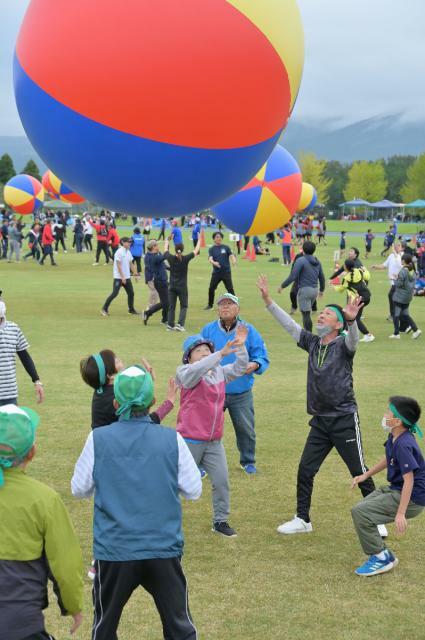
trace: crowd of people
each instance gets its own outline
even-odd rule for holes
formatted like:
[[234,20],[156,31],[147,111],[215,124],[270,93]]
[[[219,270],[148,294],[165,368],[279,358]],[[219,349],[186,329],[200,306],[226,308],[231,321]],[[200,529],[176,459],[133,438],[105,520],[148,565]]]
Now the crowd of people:
[[[213,231],[207,257],[212,269],[205,311],[216,309],[217,317],[183,342],[181,360],[168,384],[167,398],[155,409],[155,374],[148,361],[127,365],[109,348],[82,358],[80,366],[82,380],[92,388],[91,429],[74,469],[70,490],[77,499],[94,497],[93,563],[88,572],[93,580],[93,640],[115,639],[124,606],[139,585],[152,595],[161,619],[164,637],[173,640],[195,640],[199,635],[189,609],[187,581],[180,563],[184,545],[180,496],[195,501],[202,495],[202,478],[208,478],[212,487],[212,532],[229,539],[238,536],[230,521],[230,484],[223,438],[224,412],[228,413],[234,429],[242,472],[252,477],[258,473],[253,388],[256,376],[268,373],[269,353],[259,330],[241,318],[241,303],[235,291],[231,270],[237,261],[234,249],[224,243],[222,230]],[[365,460],[352,372],[359,341],[371,342],[376,338],[365,325],[362,312],[372,301],[371,271],[388,269],[389,287],[389,317],[395,326],[391,339],[400,339],[400,331],[417,339],[422,335],[409,311],[418,275],[424,277],[422,248],[396,239],[385,262],[367,269],[356,246],[348,249],[347,257],[327,278],[315,250],[325,241],[326,229],[323,219],[310,227],[298,219],[275,233],[282,246],[283,266],[289,268],[276,293],[290,287],[291,310],[288,314],[273,298],[267,277],[259,276],[256,289],[273,319],[307,355],[307,407],[310,429],[298,467],[295,516],[279,525],[277,531],[283,535],[313,532],[310,512],[315,475],[334,446],[352,476],[352,488],[359,487],[363,498],[352,510],[353,525],[367,559],[354,570],[358,576],[374,576],[392,570],[399,561],[386,542],[386,524],[394,521],[399,534],[405,533],[408,519],[418,516],[425,508],[425,461],[415,436],[423,436],[418,423],[422,409],[414,398],[393,394],[382,407],[382,427],[388,434],[384,457],[368,470]],[[48,640],[42,613],[46,605],[47,580],[52,579],[63,615],[73,616],[71,633],[75,633],[83,621],[83,564],[80,546],[69,515],[58,493],[24,473],[36,453],[34,444],[39,418],[35,411],[20,406],[16,377],[16,355],[31,379],[37,402],[44,402],[44,389],[20,326],[6,318],[6,303],[0,299],[0,510],[3,524],[0,539],[0,640]],[[201,253],[201,220],[196,216],[190,230],[194,249],[186,254],[180,224],[172,220],[169,233],[164,222],[155,240],[136,225],[131,236],[119,237],[113,219],[105,215],[74,220],[75,251],[95,249],[85,235],[96,235],[96,264],[113,262],[113,289],[100,310],[108,318],[110,306],[122,288],[126,290],[129,314],[140,316],[145,326],[159,310],[166,330],[184,333],[188,304],[189,265]],[[38,221],[27,234],[32,246],[29,256],[43,265],[47,255],[55,266],[55,251],[66,250],[66,219],[46,217],[42,230]],[[143,276],[149,292],[149,304],[142,313],[136,309],[132,280]],[[312,313],[327,286],[346,297],[343,303],[326,304],[313,323]],[[176,428],[162,424],[180,397]],[[372,476],[386,469],[389,486],[376,489]],[[9,231],[17,229],[17,219],[7,223],[7,242],[20,243]],[[373,238],[369,230],[365,236],[366,260],[370,254]],[[298,306],[302,315],[302,326],[291,317]],[[17,251],[15,243],[6,249],[6,260]],[[221,283],[226,290],[215,302],[215,292]],[[343,235],[337,259],[347,251]],[[176,303],[181,303],[176,323]],[[274,233],[266,242],[277,242]]]

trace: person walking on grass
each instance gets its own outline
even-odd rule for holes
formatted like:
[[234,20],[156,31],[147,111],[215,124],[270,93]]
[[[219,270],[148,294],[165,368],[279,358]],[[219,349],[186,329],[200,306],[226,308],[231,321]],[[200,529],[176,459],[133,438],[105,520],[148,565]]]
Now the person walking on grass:
[[[244,375],[248,364],[248,354],[245,346],[248,330],[246,326],[240,324],[236,330],[235,337],[227,342],[220,350],[216,351],[213,343],[199,335],[190,336],[184,343],[183,365],[177,368],[176,383],[181,388],[179,413],[177,419],[177,431],[185,440],[197,465],[209,475],[212,485],[213,519],[212,531],[227,537],[236,537],[236,532],[228,522],[230,511],[230,492],[226,454],[222,441],[224,420],[225,384]],[[221,365],[221,360],[232,353],[236,359],[231,364]]]
[[161,310],[162,314],[161,324],[166,325],[168,321],[168,311],[169,307],[168,290],[168,282],[165,264],[165,256],[160,253],[157,240],[150,240],[147,244],[148,253],[146,256],[145,266],[146,279],[148,276],[148,266],[153,278],[153,285],[159,297],[159,302],[149,307],[143,314],[143,320],[145,327],[150,317],[157,312]]
[[393,246],[392,252],[381,265],[372,265],[371,270],[387,270],[390,286],[390,290],[388,291],[389,311],[388,321],[393,321],[394,313],[394,306],[393,297],[395,290],[395,284],[399,273],[402,267],[401,261],[402,251],[401,243],[397,242]]
[[[359,338],[358,328],[355,319],[362,306],[361,298],[352,299],[343,309],[337,304],[327,305],[319,314],[316,325],[317,335],[303,329],[284,311],[271,298],[266,277],[260,275],[257,284],[267,309],[284,330],[296,341],[297,345],[308,353],[307,394],[307,411],[312,417],[309,423],[311,427],[298,468],[297,489],[297,509],[294,518],[280,525],[277,530],[281,534],[309,533],[313,530],[310,518],[310,509],[314,478],[330,451],[335,447],[348,468],[353,477],[366,473],[357,405],[353,388],[353,362]],[[358,483],[363,496],[368,496],[375,488],[372,478],[366,478]],[[386,527],[381,526],[380,531],[381,535],[387,535]]]
[[402,396],[391,396],[382,421],[382,428],[389,433],[385,446],[385,456],[367,472],[353,478],[352,488],[376,474],[386,469],[389,486],[383,486],[371,493],[351,510],[353,521],[363,551],[370,557],[354,571],[357,575],[369,577],[387,572],[397,566],[398,560],[391,550],[387,548],[379,533],[377,524],[395,522],[396,530],[399,535],[404,535],[408,525],[407,520],[420,515],[425,508],[425,460],[415,438],[415,432],[422,438],[422,433],[418,424],[421,412],[420,406],[413,398]]
[[365,258],[366,260],[369,256],[372,250],[372,243],[375,237],[371,229],[368,229],[366,234],[365,235]]
[[15,256],[15,262],[20,262],[20,253],[21,233],[18,226],[18,221],[14,220],[9,228],[9,236],[8,234],[9,242],[9,251],[8,262],[11,263],[12,261],[13,253]]
[[43,266],[45,260],[48,255],[51,262],[51,266],[57,266],[54,260],[53,251],[53,247],[54,237],[52,232],[51,221],[48,217],[42,230],[42,238],[41,242],[42,244],[43,254],[39,264]]
[[77,498],[88,498],[94,495],[93,538],[94,542],[95,574],[93,585],[94,619],[92,630],[92,640],[110,640],[117,637],[117,631],[123,609],[135,590],[141,585],[152,597],[162,621],[163,637],[175,640],[197,640],[198,634],[189,611],[187,583],[181,563],[184,546],[180,494],[188,500],[197,500],[203,491],[200,473],[184,440],[173,428],[164,427],[153,422],[148,414],[154,399],[154,385],[150,373],[141,366],[133,365],[121,371],[114,379],[115,406],[120,421],[91,431],[75,467],[70,489]]
[[303,326],[307,331],[311,331],[312,327],[311,313],[313,305],[318,296],[322,296],[325,288],[325,279],[321,263],[317,258],[313,255],[316,249],[316,244],[310,241],[306,241],[302,246],[303,255],[295,261],[292,269],[289,275],[282,283],[278,289],[278,294],[290,284],[295,282],[298,283],[298,303],[303,319]]
[[[230,382],[226,386],[225,408],[228,410],[235,432],[241,467],[246,474],[252,475],[257,473],[256,460],[256,440],[254,402],[252,389],[255,381],[254,375],[261,375],[269,368],[269,360],[267,350],[262,337],[252,324],[241,321],[240,316],[240,303],[237,297],[226,292],[217,300],[218,319],[204,326],[201,331],[202,337],[212,342],[217,350],[221,349],[229,340],[235,338],[238,327],[242,324],[248,328],[248,334],[245,345],[248,352],[249,360],[244,376]],[[235,354],[229,354],[223,361],[224,365],[233,363],[235,359]]]
[[72,617],[71,635],[75,633],[82,623],[83,593],[83,561],[79,543],[68,513],[58,493],[25,472],[35,455],[35,438],[40,416],[30,409],[9,404],[0,407],[0,634],[0,640],[54,640],[45,629],[43,611],[48,605],[47,593],[49,580],[52,582],[62,615]]
[[416,277],[416,273],[413,261],[412,256],[404,253],[401,259],[402,267],[395,283],[395,288],[393,296],[394,310],[393,322],[394,324],[394,333],[388,337],[391,339],[400,339],[400,322],[403,318],[405,323],[412,331],[412,339],[416,339],[420,337],[422,332],[411,317],[409,313],[409,305],[412,300],[415,287]]
[[[169,331],[185,331],[185,324],[188,305],[188,270],[189,262],[195,258],[200,252],[200,238],[194,250],[188,254],[183,255],[184,247],[183,243],[175,245],[175,254],[169,253],[169,241],[167,240],[164,245],[164,256],[168,263],[170,268],[170,277],[168,291],[169,300],[168,321],[166,329]],[[175,324],[175,315],[177,299],[180,303],[179,323]]]
[[95,261],[92,266],[98,266],[101,252],[103,252],[105,257],[105,263],[109,265],[110,256],[108,240],[108,230],[105,219],[104,217],[100,217],[98,224],[90,220],[89,221],[91,226],[96,232],[97,244]]
[[143,235],[139,227],[135,227],[131,239],[131,244],[130,248],[133,260],[136,265],[137,273],[140,277],[142,270],[141,261],[143,257],[145,246],[145,240]]
[[208,294],[208,303],[204,310],[209,310],[213,308],[215,291],[221,281],[229,293],[235,296],[232,280],[231,268],[230,263],[236,266],[236,258],[229,246],[221,244],[224,237],[222,231],[216,231],[212,236],[214,244],[208,251],[209,255],[208,260],[213,267],[213,271],[211,277]]
[[134,307],[134,291],[131,279],[131,274],[133,274],[137,281],[139,278],[137,271],[132,262],[132,256],[130,250],[130,238],[124,237],[121,241],[121,248],[117,250],[114,257],[113,272],[113,288],[112,292],[105,302],[101,310],[101,315],[105,316],[109,316],[109,307],[111,303],[119,294],[121,287],[126,290],[128,301],[128,314],[137,315],[137,312]]
[[34,223],[26,238],[28,241],[28,248],[31,250],[23,256],[23,261],[27,260],[30,256],[34,259],[38,261],[40,258],[40,251],[39,247],[40,241],[40,226],[38,223]]

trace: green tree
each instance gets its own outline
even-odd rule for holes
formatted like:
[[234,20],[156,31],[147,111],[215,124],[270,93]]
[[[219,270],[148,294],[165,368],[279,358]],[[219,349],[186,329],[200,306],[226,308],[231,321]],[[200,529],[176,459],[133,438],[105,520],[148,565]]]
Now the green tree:
[[332,210],[338,210],[338,206],[344,201],[344,190],[347,184],[350,165],[342,163],[338,161],[328,161],[324,171],[324,177],[331,181],[327,192],[328,196],[327,206]]
[[344,192],[344,196],[346,200],[351,200],[355,198],[361,198],[371,202],[378,201],[384,198],[386,194],[388,184],[385,175],[384,167],[381,161],[374,162],[358,161],[353,164],[348,173],[348,182]]
[[306,153],[302,152],[299,157],[299,162],[302,173],[303,181],[312,184],[317,191],[318,203],[325,204],[328,202],[328,191],[332,182],[325,175],[327,161],[320,159],[312,152]]
[[414,162],[407,171],[407,179],[405,184],[400,191],[404,202],[408,203],[409,202],[418,199],[425,199],[425,154],[421,154]]
[[405,185],[407,178],[407,172],[409,168],[415,161],[415,156],[393,156],[384,161],[385,176],[388,182],[387,196],[390,201],[397,202],[402,202],[401,188]]
[[21,173],[29,175],[35,178],[40,181],[41,181],[41,177],[39,169],[36,163],[31,159],[30,159],[22,170]]
[[12,159],[9,154],[5,153],[0,159],[0,183],[6,184],[9,179],[16,175],[16,172],[13,163]]

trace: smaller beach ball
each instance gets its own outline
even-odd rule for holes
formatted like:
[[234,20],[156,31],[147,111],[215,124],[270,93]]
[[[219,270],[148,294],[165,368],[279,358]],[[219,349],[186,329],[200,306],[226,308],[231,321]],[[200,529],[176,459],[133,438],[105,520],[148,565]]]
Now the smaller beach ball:
[[45,189],[49,183],[49,193],[53,193],[57,198],[65,202],[73,204],[78,204],[84,202],[85,198],[81,196],[76,193],[69,187],[62,182],[53,172],[49,170],[44,174],[43,179],[47,174]]
[[290,153],[278,144],[267,161],[251,181],[238,192],[226,200],[214,206],[213,211],[221,222],[234,232],[246,235],[259,235],[273,231],[287,223],[294,214],[300,199],[302,179],[300,169],[297,163]]
[[34,177],[24,174],[20,174],[10,179],[6,184],[4,188],[4,202],[16,213],[22,215],[26,215],[34,213],[42,207],[44,199],[44,189],[41,183]]
[[300,212],[305,213],[313,209],[317,201],[317,193],[314,187],[310,183],[303,182],[302,185],[301,196],[298,204],[297,211]]
[[42,179],[42,184],[48,197],[52,199],[58,199],[58,196],[53,187],[51,183],[51,176],[54,175],[50,170],[48,170],[43,174]]

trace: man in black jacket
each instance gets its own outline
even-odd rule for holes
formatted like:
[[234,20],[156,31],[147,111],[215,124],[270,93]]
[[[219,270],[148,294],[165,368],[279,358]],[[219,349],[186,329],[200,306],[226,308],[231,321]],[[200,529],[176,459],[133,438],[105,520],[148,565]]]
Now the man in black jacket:
[[307,241],[302,246],[303,256],[297,260],[293,267],[289,276],[281,285],[278,289],[278,294],[292,282],[298,282],[298,302],[303,319],[303,327],[308,331],[312,331],[312,324],[311,315],[312,307],[318,296],[322,296],[325,288],[325,279],[322,267],[320,261],[313,256],[316,246],[312,241]]

